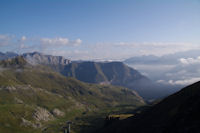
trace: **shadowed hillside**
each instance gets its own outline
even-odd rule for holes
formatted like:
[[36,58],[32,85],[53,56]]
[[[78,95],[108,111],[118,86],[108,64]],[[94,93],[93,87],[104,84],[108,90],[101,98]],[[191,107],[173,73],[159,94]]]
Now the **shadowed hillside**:
[[123,121],[119,121],[111,124],[101,131],[101,133],[133,133],[131,132],[138,133],[196,133],[200,132],[199,123],[200,125],[200,119],[199,115],[200,109],[200,82],[197,82],[166,98],[156,105],[148,109],[142,113]]
[[74,62],[66,66],[64,71],[63,74],[67,76],[74,77],[82,81],[90,83],[97,83],[108,84],[119,85],[123,86],[130,83],[131,82],[135,82],[136,80],[140,80],[144,79],[149,80],[144,76],[142,75],[137,71],[127,66],[121,62],[107,62],[103,63],[93,62],[82,62],[78,63]]

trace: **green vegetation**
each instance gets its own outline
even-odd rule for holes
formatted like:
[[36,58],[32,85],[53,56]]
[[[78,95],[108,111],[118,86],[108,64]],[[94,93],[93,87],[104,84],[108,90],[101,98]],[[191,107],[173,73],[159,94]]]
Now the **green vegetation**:
[[18,57],[10,60],[0,62],[0,128],[0,132],[4,132],[9,133],[13,132],[18,133],[42,133],[40,132],[49,133],[62,132],[62,128],[67,120],[71,120],[75,123],[72,127],[72,132],[89,132],[101,127],[103,124],[105,118],[109,113],[122,112],[122,108],[125,110],[132,110],[145,104],[142,98],[138,96],[135,92],[126,88],[107,85],[97,85],[84,83],[72,78],[67,78],[45,66],[40,65],[34,66],[27,64],[25,60],[21,57]]

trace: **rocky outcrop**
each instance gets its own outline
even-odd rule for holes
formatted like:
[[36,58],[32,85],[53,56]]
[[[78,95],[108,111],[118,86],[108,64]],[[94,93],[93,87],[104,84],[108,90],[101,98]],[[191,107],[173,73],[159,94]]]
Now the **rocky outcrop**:
[[65,113],[56,108],[52,111],[52,112],[54,116],[59,116],[57,117],[61,116],[64,116],[65,114]]
[[37,107],[33,115],[33,118],[38,121],[48,121],[53,119],[54,118],[52,114],[47,110],[45,108]]
[[63,58],[65,57],[59,56],[45,55],[38,52],[34,52],[32,53],[26,53],[22,55],[28,63],[33,64],[31,65],[36,65],[40,64],[45,65],[66,65],[70,63],[70,60]]
[[25,119],[26,118],[22,118],[21,126],[26,126],[24,127],[30,126],[28,127],[38,128],[42,127],[42,124],[39,122],[36,123],[36,124],[30,121]]
[[24,102],[20,99],[16,97],[14,99],[17,104],[23,104]]
[[4,89],[10,92],[15,91],[17,89],[13,86],[6,86]]

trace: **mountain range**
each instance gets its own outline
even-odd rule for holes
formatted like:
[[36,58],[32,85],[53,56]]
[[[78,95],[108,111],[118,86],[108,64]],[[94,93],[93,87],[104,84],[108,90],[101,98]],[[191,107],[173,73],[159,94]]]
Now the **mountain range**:
[[[66,120],[80,121],[78,117],[86,116],[92,112],[96,113],[100,110],[108,110],[112,111],[112,108],[119,109],[122,107],[130,106],[135,108],[146,104],[141,97],[134,91],[123,87],[119,87],[108,85],[88,84],[75,79],[74,78],[66,77],[55,71],[50,67],[44,65],[38,64],[33,65],[26,61],[26,60],[23,56],[19,56],[14,58],[0,61],[0,115],[0,132],[4,132],[9,133],[13,132],[17,133],[30,132],[28,133],[53,132],[61,132],[61,127],[65,125]],[[82,125],[76,125],[75,131],[79,131]]]
[[73,77],[81,81],[89,83],[105,84],[109,84],[113,85],[122,86],[132,89],[139,93],[140,96],[147,100],[161,98],[173,93],[173,92],[178,91],[169,85],[161,84],[152,81],[147,77],[143,75],[135,69],[128,66],[122,62],[104,62],[82,61],[72,61],[64,58],[60,56],[56,56],[46,55],[36,52],[32,52],[34,53],[27,53],[22,55],[26,60],[28,62],[33,65],[36,64],[41,64],[50,67],[56,71],[67,77]]
[[47,55],[37,52],[32,52],[34,53],[25,53],[21,55],[28,63],[34,66],[35,65],[43,65],[47,66],[51,68],[55,71],[67,77],[72,77],[84,82],[89,83],[103,84],[107,84],[121,86],[132,89],[139,93],[139,95],[143,97],[146,100],[150,100],[164,97],[177,91],[177,89],[174,89],[174,86],[163,84],[158,83],[153,81],[147,77],[143,75],[138,71],[135,69],[128,66],[122,62],[104,62],[82,61],[72,61],[61,56],[57,56]]

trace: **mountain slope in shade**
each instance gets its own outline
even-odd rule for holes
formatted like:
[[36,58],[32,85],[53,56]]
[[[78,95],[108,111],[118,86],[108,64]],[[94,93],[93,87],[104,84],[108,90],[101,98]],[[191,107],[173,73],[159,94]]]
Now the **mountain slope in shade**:
[[144,76],[142,75],[137,71],[127,66],[121,62],[101,62],[103,63],[97,62],[80,62],[78,63],[74,62],[65,67],[65,68],[63,72],[63,75],[76,78],[82,81],[90,83],[103,83],[108,84],[119,85],[124,86],[124,85],[137,80],[145,79],[149,80]]
[[197,82],[166,98],[162,101],[156,105],[148,109],[142,113],[135,116],[126,120],[117,122],[112,124],[100,132],[103,133],[137,133],[199,133],[200,131],[200,114],[199,116],[200,108],[200,82]]
[[[125,88],[108,85],[103,85],[87,84],[72,78],[68,78],[54,71],[46,66],[40,65],[32,65],[27,62],[23,57],[20,56],[16,58],[0,61],[0,121],[0,132],[4,132],[9,133],[13,132],[18,133],[28,132],[32,133],[51,132],[59,132],[64,125],[67,120],[72,120],[77,121],[74,119],[78,116],[80,117],[90,112],[98,112],[99,110],[103,110],[107,108],[111,108],[117,106],[130,105],[136,107],[144,105],[144,101],[137,93],[132,90]],[[72,130],[78,131],[78,128]]]
[[151,81],[150,79],[143,75],[141,73],[134,69],[121,62],[88,62],[84,61],[82,62],[73,62],[68,65],[66,65],[62,71],[60,71],[63,75],[69,77],[73,77],[84,82],[93,83],[104,84],[108,84],[122,86],[132,89],[139,93],[139,95],[146,99],[146,100],[159,98],[164,97],[176,91],[177,90],[169,89],[169,86],[162,85]]

